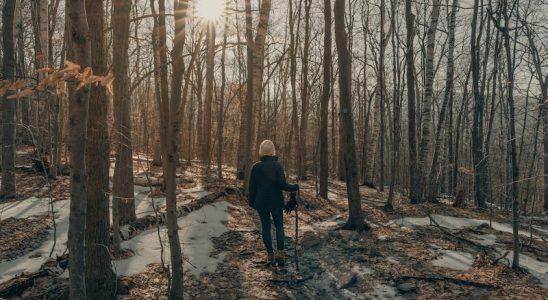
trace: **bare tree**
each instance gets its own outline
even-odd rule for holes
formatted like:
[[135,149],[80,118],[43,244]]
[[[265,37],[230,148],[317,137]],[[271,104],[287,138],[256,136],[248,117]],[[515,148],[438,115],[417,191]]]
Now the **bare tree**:
[[442,106],[439,114],[434,143],[434,150],[431,170],[428,179],[428,189],[426,197],[430,201],[434,201],[436,198],[439,185],[439,158],[441,150],[442,136],[443,126],[445,122],[445,118],[447,107],[451,97],[453,97],[454,73],[454,59],[455,39],[456,17],[458,4],[458,0],[453,0],[451,12],[449,18],[449,43],[447,57],[447,65],[446,76],[445,91]]
[[[16,102],[12,99],[8,99],[10,93],[6,93],[2,100],[2,153],[1,151],[2,183],[0,193],[0,200],[4,199],[15,198],[16,194],[15,159],[15,138]],[[16,0],[6,0],[2,12],[2,29],[3,60],[2,67],[3,79],[12,81],[13,82],[15,78],[15,59],[14,30],[13,25],[15,12]]]
[[433,84],[434,78],[434,60],[436,35],[440,12],[440,0],[433,0],[433,6],[431,14],[430,24],[428,29],[427,40],[427,48],[425,68],[425,91],[424,100],[422,104],[422,131],[417,170],[420,177],[419,181],[420,199],[424,200],[425,192],[425,187],[428,183],[426,174],[427,172],[427,166],[426,162],[428,158],[430,139],[430,126],[432,115]]
[[304,34],[302,59],[301,82],[301,116],[299,132],[298,159],[298,176],[302,178],[306,178],[307,156],[307,142],[308,128],[309,108],[310,104],[309,93],[309,80],[308,76],[309,70],[310,48],[310,17],[311,19],[310,13],[312,2],[312,0],[304,0],[304,14],[305,12],[304,21]]
[[[86,299],[85,274],[85,237],[87,202],[88,198],[86,180],[86,163],[85,154],[87,134],[88,109],[90,94],[90,86],[84,86],[76,90],[76,83],[72,81],[69,85],[70,92],[69,111],[69,138],[68,143],[70,151],[71,176],[70,178],[71,188],[70,215],[69,220],[68,243],[70,256],[69,271],[69,290],[71,299]],[[90,66],[91,62],[90,34],[86,15],[85,0],[67,0],[66,4],[67,20],[66,18],[70,46],[69,59],[83,68]]]
[[210,179],[211,161],[211,148],[212,126],[212,107],[214,92],[214,68],[215,60],[215,24],[209,20],[206,25],[207,27],[207,46],[206,69],[206,95],[205,104],[204,127],[204,137],[205,137],[203,153],[206,163],[206,168],[205,172],[206,176],[206,181]]
[[408,130],[409,162],[410,183],[409,184],[410,193],[409,193],[411,203],[418,203],[420,199],[419,175],[416,163],[417,156],[416,133],[416,124],[415,120],[416,116],[415,91],[414,54],[414,48],[413,43],[415,34],[414,29],[415,16],[412,12],[412,4],[411,0],[406,0],[405,11],[407,37],[406,46],[406,56],[407,68],[406,72],[407,80],[408,117]]
[[329,173],[328,152],[328,116],[331,81],[332,48],[331,19],[331,0],[324,0],[324,43],[323,66],[323,82],[321,99],[320,118],[320,167],[319,190],[319,195],[327,200],[328,197],[328,177]]
[[474,7],[470,42],[471,44],[471,59],[472,83],[474,98],[474,114],[472,134],[472,153],[475,172],[474,171],[475,185],[475,201],[479,207],[486,207],[487,186],[488,182],[486,180],[486,159],[483,153],[483,145],[484,147],[483,134],[484,96],[480,88],[480,49],[477,31],[479,0],[474,0]]
[[129,61],[128,51],[129,43],[129,22],[131,7],[131,0],[114,0],[112,16],[113,38],[112,47],[114,59],[113,61],[112,70],[115,77],[113,99],[115,147],[116,151],[116,158],[112,190],[113,200],[113,214],[117,215],[118,222],[114,219],[114,226],[127,224],[136,218],[134,197],[132,147],[130,110],[131,112],[131,95],[129,89],[128,67]]
[[494,17],[495,12],[493,12],[491,6],[489,9],[490,16],[495,26],[503,34],[503,43],[505,51],[507,72],[507,85],[506,98],[509,111],[509,128],[511,171],[511,187],[513,238],[513,254],[512,269],[519,269],[519,254],[521,245],[519,239],[519,225],[520,209],[518,196],[519,188],[518,184],[519,176],[519,169],[517,155],[516,130],[515,129],[516,117],[514,95],[514,79],[515,65],[514,56],[511,43],[510,30],[510,23],[512,15],[516,12],[517,0],[510,4],[508,0],[504,0],[500,5],[499,11],[495,13],[503,18],[504,24],[500,24],[500,18]]
[[[89,201],[87,201],[86,248],[86,294],[89,299],[105,299],[114,297],[116,285],[116,277],[112,269],[109,247],[110,242],[109,187],[109,151],[108,118],[109,100],[105,86],[95,85],[90,88],[89,118],[87,128],[88,142],[86,146],[86,166],[89,170],[87,180]],[[90,31],[91,59],[91,66],[94,74],[102,76],[107,75],[106,47],[104,41],[104,13],[103,0],[86,0],[86,8],[89,27],[96,29]]]
[[241,130],[244,132],[240,134],[241,138],[239,142],[238,175],[239,179],[244,179],[244,190],[247,190],[247,180],[252,158],[252,144],[254,131],[254,104],[259,102],[262,94],[262,79],[263,75],[266,33],[267,33],[271,8],[271,0],[263,0],[260,7],[260,13],[255,38],[253,38],[253,34],[251,4],[250,0],[245,0],[246,24],[247,62],[247,90],[244,108],[244,113],[242,116]]
[[347,186],[349,210],[349,216],[347,221],[345,227],[349,229],[355,229],[359,231],[366,230],[369,228],[363,217],[361,207],[361,201],[359,191],[359,184],[358,171],[356,157],[356,149],[354,135],[354,130],[351,101],[351,58],[348,47],[348,39],[344,21],[345,13],[345,0],[336,0],[334,7],[335,30],[336,44],[338,54],[339,76],[340,118],[343,136],[342,141],[343,142],[345,174]]

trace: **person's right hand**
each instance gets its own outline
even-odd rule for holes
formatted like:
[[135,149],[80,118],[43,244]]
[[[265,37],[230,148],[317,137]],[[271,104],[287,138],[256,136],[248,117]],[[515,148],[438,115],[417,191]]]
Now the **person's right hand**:
[[295,184],[296,190],[300,190],[300,188],[298,184]]

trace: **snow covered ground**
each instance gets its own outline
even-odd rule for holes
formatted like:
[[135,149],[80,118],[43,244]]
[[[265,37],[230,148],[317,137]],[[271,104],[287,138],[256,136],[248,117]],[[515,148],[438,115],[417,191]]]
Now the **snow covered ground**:
[[[54,244],[54,232],[52,228],[48,237],[39,248],[25,255],[13,260],[0,262],[0,282],[3,282],[23,272],[36,272],[45,261],[49,258],[49,254]],[[1,215],[2,218],[24,218],[41,215],[46,215],[50,209],[49,204],[49,199],[43,198],[33,198],[22,201],[9,203],[0,207]],[[57,231],[56,233],[57,241],[55,249],[52,255],[54,258],[58,255],[62,255],[66,248],[69,218],[69,201],[67,200],[53,202],[56,219],[56,225]]]
[[[182,242],[183,254],[188,258],[188,262],[185,261],[185,269],[198,276],[203,272],[213,272],[224,257],[224,253],[216,257],[210,257],[210,254],[214,247],[210,237],[217,237],[229,230],[226,225],[230,217],[228,211],[229,203],[223,201],[207,205],[179,219],[178,224],[180,228],[179,233]],[[161,245],[158,238],[157,229],[155,228],[143,232],[131,239],[122,243],[122,247],[133,251],[135,255],[126,259],[114,262],[114,270],[121,275],[130,275],[145,271],[147,265],[161,262]],[[164,258],[167,264],[170,260],[169,247],[166,233],[162,228],[161,233],[162,242],[165,251]]]
[[[473,258],[471,254],[463,252],[459,252],[446,250],[442,250],[443,254],[439,259],[432,261],[432,265],[458,270],[467,270],[472,266]],[[548,263],[540,261],[527,255],[520,254],[520,266],[526,269],[535,277],[539,280],[543,288],[548,289]],[[439,225],[452,230],[470,227],[475,227],[483,223],[489,223],[489,220],[470,219],[470,218],[446,216],[442,215],[431,215]],[[406,227],[421,226],[426,226],[430,225],[430,219],[427,217],[420,218],[414,217],[406,217],[390,221],[388,224],[399,224]],[[475,234],[473,239],[484,246],[496,246],[497,237],[492,234],[479,235]],[[501,232],[512,233],[512,229],[511,225],[492,221],[492,228]],[[505,261],[509,265],[511,265],[514,252],[510,251]],[[526,237],[530,237],[529,233],[520,229],[519,234]],[[532,235],[536,239],[541,239],[538,235]],[[498,249],[502,253],[506,251]]]
[[432,265],[442,267],[449,268],[455,270],[460,270],[465,271],[471,268],[474,261],[474,258],[472,254],[460,251],[442,250],[442,256],[437,259],[432,261]]
[[[482,224],[489,224],[489,220],[473,219],[462,217],[456,217],[433,214],[432,217],[441,226],[452,230],[466,228],[476,227]],[[408,227],[417,226],[427,226],[431,224],[429,217],[405,217],[390,221],[387,225],[393,224],[397,224]],[[494,221],[492,221],[492,228],[498,231],[509,233],[512,234],[512,228],[511,224],[505,224]],[[530,232],[519,230],[519,234],[526,237],[530,236]],[[538,235],[533,235],[533,238],[541,239]]]
[[[205,271],[209,272],[214,271],[218,263],[224,258],[222,254],[215,258],[208,257],[214,248],[210,238],[219,236],[228,230],[226,224],[230,216],[227,210],[230,205],[226,202],[220,202],[207,205],[179,219],[179,234],[181,238],[183,251],[189,262],[185,264],[186,269],[198,276]],[[143,272],[149,263],[160,263],[160,245],[157,234],[156,229],[152,229],[135,236],[132,240],[122,242],[122,248],[128,248],[135,252],[135,256],[114,263],[115,270],[120,274],[127,275]],[[23,272],[36,272],[43,263],[49,259],[49,255],[54,242],[54,233],[52,228],[48,237],[39,248],[25,255],[13,260],[0,262],[0,282],[3,282]],[[50,210],[49,199],[45,198],[30,198],[23,201],[8,203],[0,206],[0,218],[26,218],[41,215],[47,215]],[[69,199],[53,202],[56,222],[56,246],[52,256],[61,255],[65,252],[69,221]],[[153,214],[151,200],[145,193],[149,188],[135,186],[136,204],[136,212],[139,217],[145,214]],[[210,193],[199,187],[187,191],[194,198],[201,197]],[[166,255],[166,261],[169,261],[169,250],[167,246],[167,235],[162,232],[162,238],[165,243]],[[155,205],[165,205],[165,198],[154,198]]]

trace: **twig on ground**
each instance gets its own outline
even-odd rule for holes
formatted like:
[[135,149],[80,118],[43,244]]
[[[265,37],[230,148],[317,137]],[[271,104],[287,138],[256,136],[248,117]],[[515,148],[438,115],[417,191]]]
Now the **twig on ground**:
[[426,281],[432,282],[443,281],[461,285],[472,286],[480,288],[495,289],[499,287],[489,284],[461,279],[440,275],[415,276],[405,275],[397,278],[396,282],[404,281],[410,279]]

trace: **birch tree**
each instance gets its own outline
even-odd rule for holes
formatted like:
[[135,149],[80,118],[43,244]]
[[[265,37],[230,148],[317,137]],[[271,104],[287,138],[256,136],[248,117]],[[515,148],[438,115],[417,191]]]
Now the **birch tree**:
[[425,185],[428,185],[427,176],[427,164],[426,162],[428,158],[430,139],[431,137],[430,126],[432,115],[433,84],[434,78],[434,61],[435,49],[436,35],[440,12],[440,0],[433,0],[432,4],[433,6],[430,18],[430,22],[427,35],[427,48],[425,68],[425,91],[424,100],[422,104],[422,130],[419,155],[418,161],[417,172],[420,176],[419,181],[419,194],[421,201],[424,200]]

